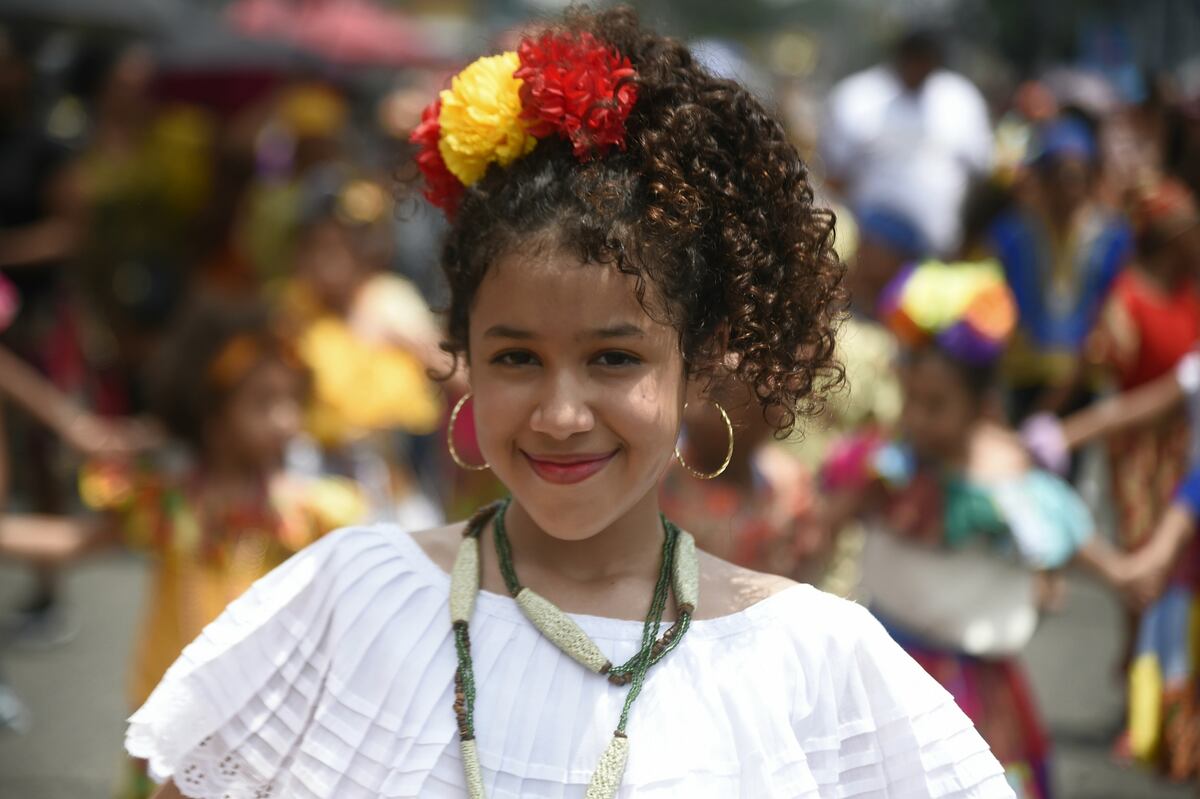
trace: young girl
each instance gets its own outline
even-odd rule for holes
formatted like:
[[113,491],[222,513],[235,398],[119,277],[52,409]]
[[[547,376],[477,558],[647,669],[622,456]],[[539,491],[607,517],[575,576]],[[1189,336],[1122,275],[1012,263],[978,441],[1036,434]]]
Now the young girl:
[[902,443],[868,436],[843,443],[824,469],[828,514],[849,513],[865,517],[871,529],[863,557],[863,586],[875,612],[895,638],[957,699],[999,758],[1018,797],[1049,796],[1048,738],[1039,721],[1032,695],[1015,657],[1036,629],[1038,598],[1034,571],[1054,570],[1077,558],[1114,583],[1123,579],[1125,564],[1096,539],[1087,509],[1067,484],[1047,473],[1032,470],[1018,439],[993,421],[1000,417],[994,368],[1015,321],[1015,307],[1000,270],[992,263],[941,264],[932,261],[904,271],[883,296],[881,313],[906,346],[901,368],[903,392]]
[[[266,315],[257,307],[199,305],[180,322],[153,365],[150,390],[153,411],[184,450],[181,457],[134,467],[125,462],[94,462],[81,475],[81,495],[87,504],[106,515],[101,520],[115,538],[153,557],[151,585],[134,657],[129,688],[133,707],[141,705],[181,650],[233,599],[283,560],[334,527],[362,520],[366,505],[354,485],[332,478],[298,478],[284,473],[284,450],[298,431],[309,378],[288,344],[269,328]],[[144,797],[153,791],[142,764],[133,764],[123,796]]]
[[[305,430],[317,444],[323,471],[350,475],[367,490],[373,519],[393,521],[413,520],[424,526],[445,521],[439,510],[418,488],[413,462],[400,456],[407,444],[435,431],[442,416],[442,402],[428,376],[429,370],[446,371],[451,361],[438,347],[440,333],[432,313],[411,283],[383,270],[389,247],[386,224],[391,207],[384,186],[335,168],[317,169],[302,185],[303,193],[290,279],[283,294],[282,315],[294,333],[299,356],[313,373],[313,395],[306,414]],[[370,381],[372,391],[362,392],[363,382]]]
[[814,207],[805,169],[779,127],[745,89],[698,68],[684,45],[640,29],[632,10],[579,13],[511,52],[480,59],[457,76],[416,133],[430,196],[454,216],[442,261],[452,290],[448,337],[468,368],[480,452],[513,497],[464,523],[413,535],[391,526],[352,528],[316,543],[255,586],[186,650],[130,724],[126,746],[170,782],[160,796],[445,797],[1011,796],[996,762],[951,698],[903,654],[864,610],[816,591],[696,553],[693,538],[659,515],[658,482],[672,459],[684,403],[701,403],[707,378],[740,379],[785,429],[830,369],[841,269],[829,249],[831,218]]

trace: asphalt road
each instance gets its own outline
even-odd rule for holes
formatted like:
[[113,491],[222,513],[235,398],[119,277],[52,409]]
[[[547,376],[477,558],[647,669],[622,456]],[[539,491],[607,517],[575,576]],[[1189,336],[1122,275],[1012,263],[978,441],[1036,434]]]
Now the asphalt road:
[[[81,630],[70,644],[44,652],[0,652],[0,666],[32,710],[33,726],[26,735],[0,734],[0,796],[4,799],[96,799],[110,796],[121,760],[125,666],[145,580],[143,563],[131,555],[110,555],[80,565],[67,577],[67,593]],[[1121,703],[1114,664],[1117,656],[1119,609],[1108,595],[1086,582],[1074,581],[1063,613],[1045,621],[1027,655],[1036,689],[1055,740],[1058,799],[1144,799],[1193,796],[1191,790],[1165,785],[1149,776],[1111,764],[1107,756],[1108,744],[1120,721]],[[11,566],[0,566],[0,607],[10,607],[27,585],[25,574]]]

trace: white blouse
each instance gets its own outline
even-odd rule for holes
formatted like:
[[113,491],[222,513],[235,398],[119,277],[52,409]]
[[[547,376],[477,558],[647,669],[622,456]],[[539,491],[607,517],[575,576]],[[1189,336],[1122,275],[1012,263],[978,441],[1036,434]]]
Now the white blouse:
[[[131,755],[147,759],[155,779],[173,778],[183,795],[197,799],[464,797],[465,786],[452,707],[456,661],[448,609],[449,578],[409,535],[390,524],[341,530],[308,547],[254,585],[188,646],[129,725],[125,745]],[[796,585],[731,616],[695,622],[677,649],[652,669],[629,720],[630,753],[620,797],[730,798],[1012,797],[1000,766],[952,698],[894,643],[865,609],[805,586]],[[475,718],[478,748],[488,799],[581,797],[617,722],[627,688],[613,686],[565,656],[533,628],[508,596],[482,592],[470,628],[477,687]],[[626,660],[640,645],[642,622],[573,615],[614,663]]]

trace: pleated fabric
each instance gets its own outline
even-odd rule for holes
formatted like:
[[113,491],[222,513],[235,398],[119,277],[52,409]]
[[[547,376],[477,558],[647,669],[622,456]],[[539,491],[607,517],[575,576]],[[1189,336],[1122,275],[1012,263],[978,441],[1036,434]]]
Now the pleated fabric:
[[[410,536],[391,525],[344,529],[317,542],[259,581],[187,647],[142,708],[130,718],[125,744],[131,755],[147,759],[156,780],[173,778],[183,795],[197,799],[465,797],[466,790],[452,708],[455,655],[449,617],[449,579]],[[863,608],[808,587],[796,585],[732,616],[694,622],[680,647],[652,670],[629,721],[630,754],[619,797],[866,799],[933,797],[965,799],[1012,797],[1000,766],[952,698],[901,650]],[[595,676],[540,636],[509,597],[481,592],[470,629],[478,693],[475,717],[479,758],[489,798],[580,799],[616,725],[626,691]],[[614,663],[626,660],[640,644],[641,622],[571,615]]]

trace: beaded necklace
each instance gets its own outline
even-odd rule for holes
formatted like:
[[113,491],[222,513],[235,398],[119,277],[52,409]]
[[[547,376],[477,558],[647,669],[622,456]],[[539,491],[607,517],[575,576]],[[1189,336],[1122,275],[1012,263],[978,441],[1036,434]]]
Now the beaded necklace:
[[[469,799],[485,799],[474,729],[475,687],[468,628],[481,582],[479,538],[488,522],[494,520],[493,534],[500,570],[507,588],[528,620],[563,652],[594,673],[605,676],[614,685],[631,684],[616,729],[591,778],[584,799],[612,799],[620,787],[630,746],[625,731],[631,707],[642,689],[647,671],[677,646],[690,625],[698,594],[698,569],[694,539],[662,516],[664,535],[662,563],[649,612],[644,623],[640,649],[622,665],[613,665],[583,630],[564,611],[519,582],[513,565],[511,548],[503,519],[512,498],[481,508],[468,523],[451,573],[450,608],[458,665],[455,676],[455,714]],[[669,589],[674,591],[678,619],[659,637]]]

